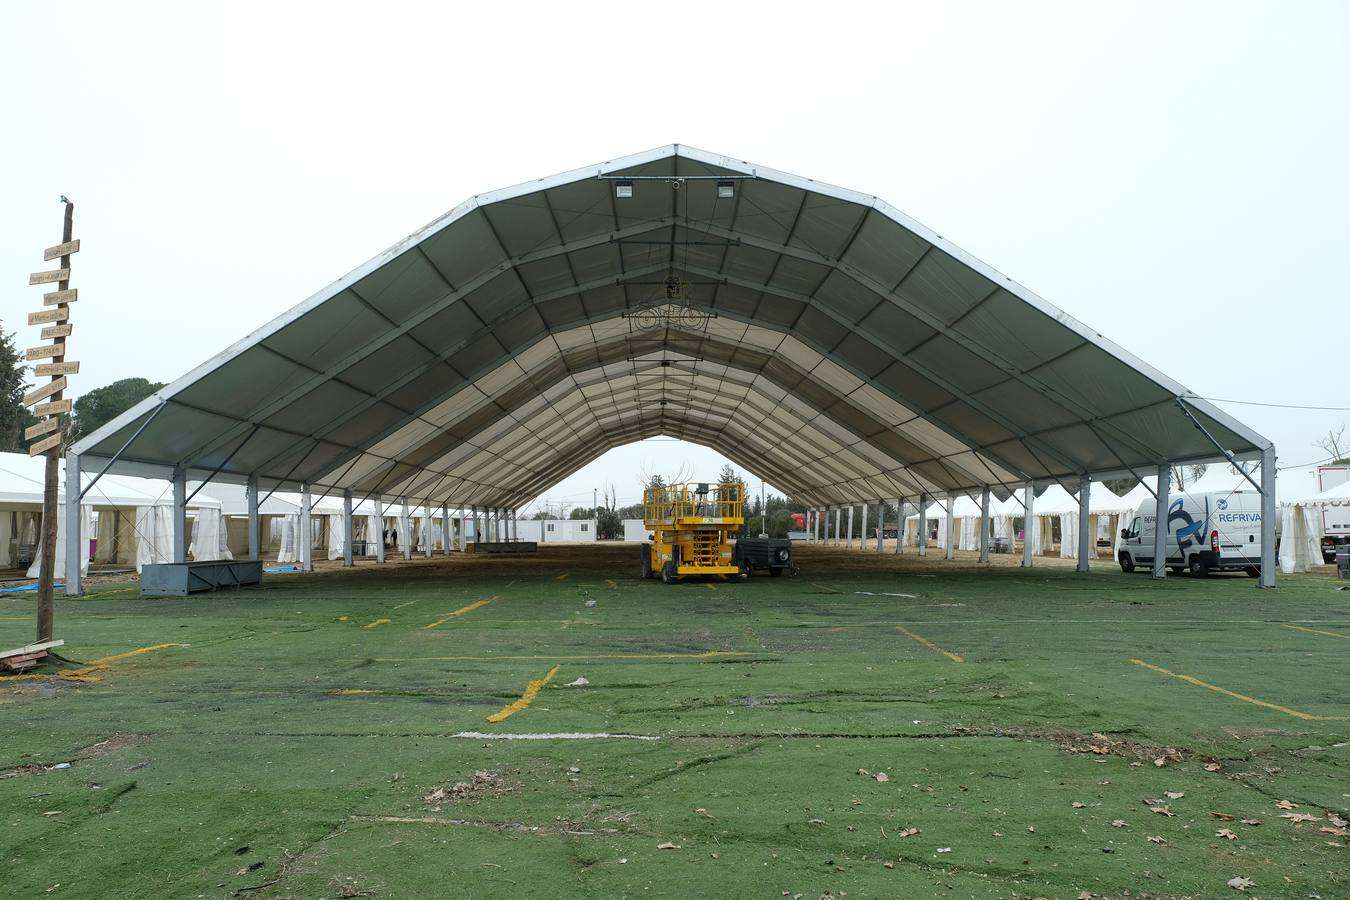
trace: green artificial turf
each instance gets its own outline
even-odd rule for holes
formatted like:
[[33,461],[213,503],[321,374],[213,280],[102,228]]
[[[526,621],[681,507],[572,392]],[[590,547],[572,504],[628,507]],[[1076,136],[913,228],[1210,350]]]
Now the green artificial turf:
[[[110,661],[80,680],[49,677],[0,682],[0,864],[5,896],[26,897],[656,897],[1079,897],[1237,897],[1229,879],[1251,878],[1250,897],[1348,896],[1347,838],[1323,830],[1350,810],[1350,595],[1324,576],[1285,577],[1277,591],[1258,591],[1246,577],[1156,581],[1099,568],[1094,574],[902,561],[803,548],[801,577],[671,586],[636,579],[633,551],[603,547],[562,550],[516,565],[430,561],[374,572],[268,576],[265,588],[178,599],[145,599],[123,586],[100,586],[86,599],[57,601],[62,654],[82,664],[160,643],[176,645]],[[0,599],[0,644],[29,640],[33,600]],[[606,732],[657,739],[491,740],[454,736],[467,731],[500,734]],[[486,721],[558,666],[529,706],[497,723]],[[1131,662],[1135,659],[1277,707],[1259,705]]]

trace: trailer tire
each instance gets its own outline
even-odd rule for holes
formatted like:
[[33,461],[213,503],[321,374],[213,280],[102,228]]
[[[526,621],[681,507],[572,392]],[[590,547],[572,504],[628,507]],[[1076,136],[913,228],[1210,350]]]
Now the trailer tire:
[[1123,573],[1128,574],[1133,572],[1135,568],[1135,564],[1132,556],[1128,553],[1122,553],[1119,560],[1120,565]]

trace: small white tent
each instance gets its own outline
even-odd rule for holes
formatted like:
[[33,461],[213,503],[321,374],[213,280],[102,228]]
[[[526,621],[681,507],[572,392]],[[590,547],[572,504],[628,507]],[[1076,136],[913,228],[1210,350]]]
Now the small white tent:
[[1350,528],[1350,482],[1346,482],[1319,494],[1280,504],[1281,530],[1279,561],[1281,571],[1287,574],[1309,571],[1312,567],[1323,563],[1320,545],[1328,512],[1332,513],[1331,519],[1335,525],[1341,525],[1341,518]]

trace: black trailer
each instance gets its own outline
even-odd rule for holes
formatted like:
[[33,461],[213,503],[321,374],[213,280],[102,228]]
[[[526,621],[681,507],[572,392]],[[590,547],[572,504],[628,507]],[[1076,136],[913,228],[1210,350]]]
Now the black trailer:
[[733,562],[741,567],[743,574],[750,575],[755,570],[768,570],[771,576],[780,576],[785,573],[794,577],[799,571],[792,554],[791,541],[787,539],[759,538],[739,538],[736,543],[733,555]]

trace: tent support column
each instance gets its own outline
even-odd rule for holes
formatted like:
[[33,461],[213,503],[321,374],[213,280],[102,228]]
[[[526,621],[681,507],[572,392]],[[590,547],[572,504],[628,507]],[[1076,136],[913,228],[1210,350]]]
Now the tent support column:
[[845,544],[846,549],[852,550],[852,541],[854,529],[854,521],[855,507],[851,502],[848,508],[847,534]]
[[861,519],[859,537],[860,535],[860,550],[866,550],[867,529],[870,503],[864,500],[861,505]]
[[424,528],[425,550],[425,557],[430,559],[433,555],[434,539],[434,520],[430,503],[426,502],[424,505]]
[[1170,499],[1170,465],[1165,462],[1158,467],[1158,482],[1156,494],[1155,523],[1152,575],[1155,579],[1166,578],[1167,556],[1169,532],[1168,522]]
[[174,563],[186,563],[188,544],[186,513],[186,469],[176,468],[173,472],[172,479],[173,501],[172,509],[173,537],[172,553]]
[[906,517],[904,511],[904,497],[896,497],[897,523],[897,529],[895,555],[902,555],[902,549],[905,535]]
[[68,452],[65,461],[66,468],[65,507],[66,534],[64,588],[65,596],[78,596],[82,593],[81,576],[81,562],[88,554],[88,545],[84,544],[82,552],[82,519],[80,501],[81,496],[80,485],[81,473],[79,456]]
[[[1079,497],[1078,536],[1078,557],[1076,571],[1084,574],[1090,570],[1090,555],[1095,549],[1095,543],[1092,538],[1090,510],[1090,499],[1091,481],[1089,475],[1083,474],[1080,478]],[[1062,535],[1061,540],[1067,539],[1068,536]]]
[[991,490],[989,485],[984,485],[981,495],[981,508],[979,550],[979,563],[989,563],[990,523],[990,501]]
[[877,505],[878,509],[877,518],[877,529],[876,552],[879,554],[883,552],[884,530],[884,513],[885,501],[878,498]]
[[343,567],[354,567],[354,555],[353,548],[354,534],[352,508],[352,492],[349,488],[343,491],[343,504],[342,521],[344,545],[343,550]]
[[408,502],[406,497],[402,500],[399,533],[403,541],[403,556],[406,562],[412,559],[413,546],[412,521]]
[[246,488],[247,526],[248,536],[248,552],[250,560],[261,560],[261,544],[259,510],[258,493],[258,477],[255,473],[248,476]]
[[314,572],[312,551],[313,537],[313,527],[311,507],[311,491],[310,486],[307,482],[301,485],[300,537],[299,544],[301,567],[304,572]]
[[444,555],[450,555],[452,538],[451,525],[451,521],[448,508],[448,502],[443,502],[441,508],[442,534],[442,551]]
[[1033,540],[1033,529],[1039,527],[1034,515],[1034,508],[1035,492],[1033,483],[1029,480],[1024,487],[1023,505],[1024,509],[1024,534],[1022,567],[1031,568],[1033,564],[1033,548],[1035,544]]
[[479,509],[477,505],[471,505],[471,518],[473,526],[473,531],[475,550],[481,539],[481,534],[479,522]]
[[949,560],[954,559],[955,543],[955,534],[954,497],[949,493],[946,499],[946,527],[945,558]]
[[918,506],[918,515],[916,540],[919,557],[926,557],[928,537],[927,518],[928,497],[927,493],[921,493]]
[[1262,539],[1260,576],[1258,580],[1258,588],[1276,588],[1275,526],[1276,518],[1276,450],[1272,444],[1262,451],[1261,464],[1261,490],[1262,504],[1261,535]]
[[376,495],[374,499],[375,511],[375,516],[377,520],[378,532],[376,540],[376,560],[377,564],[381,564],[385,562],[385,536],[384,507],[382,496]]

